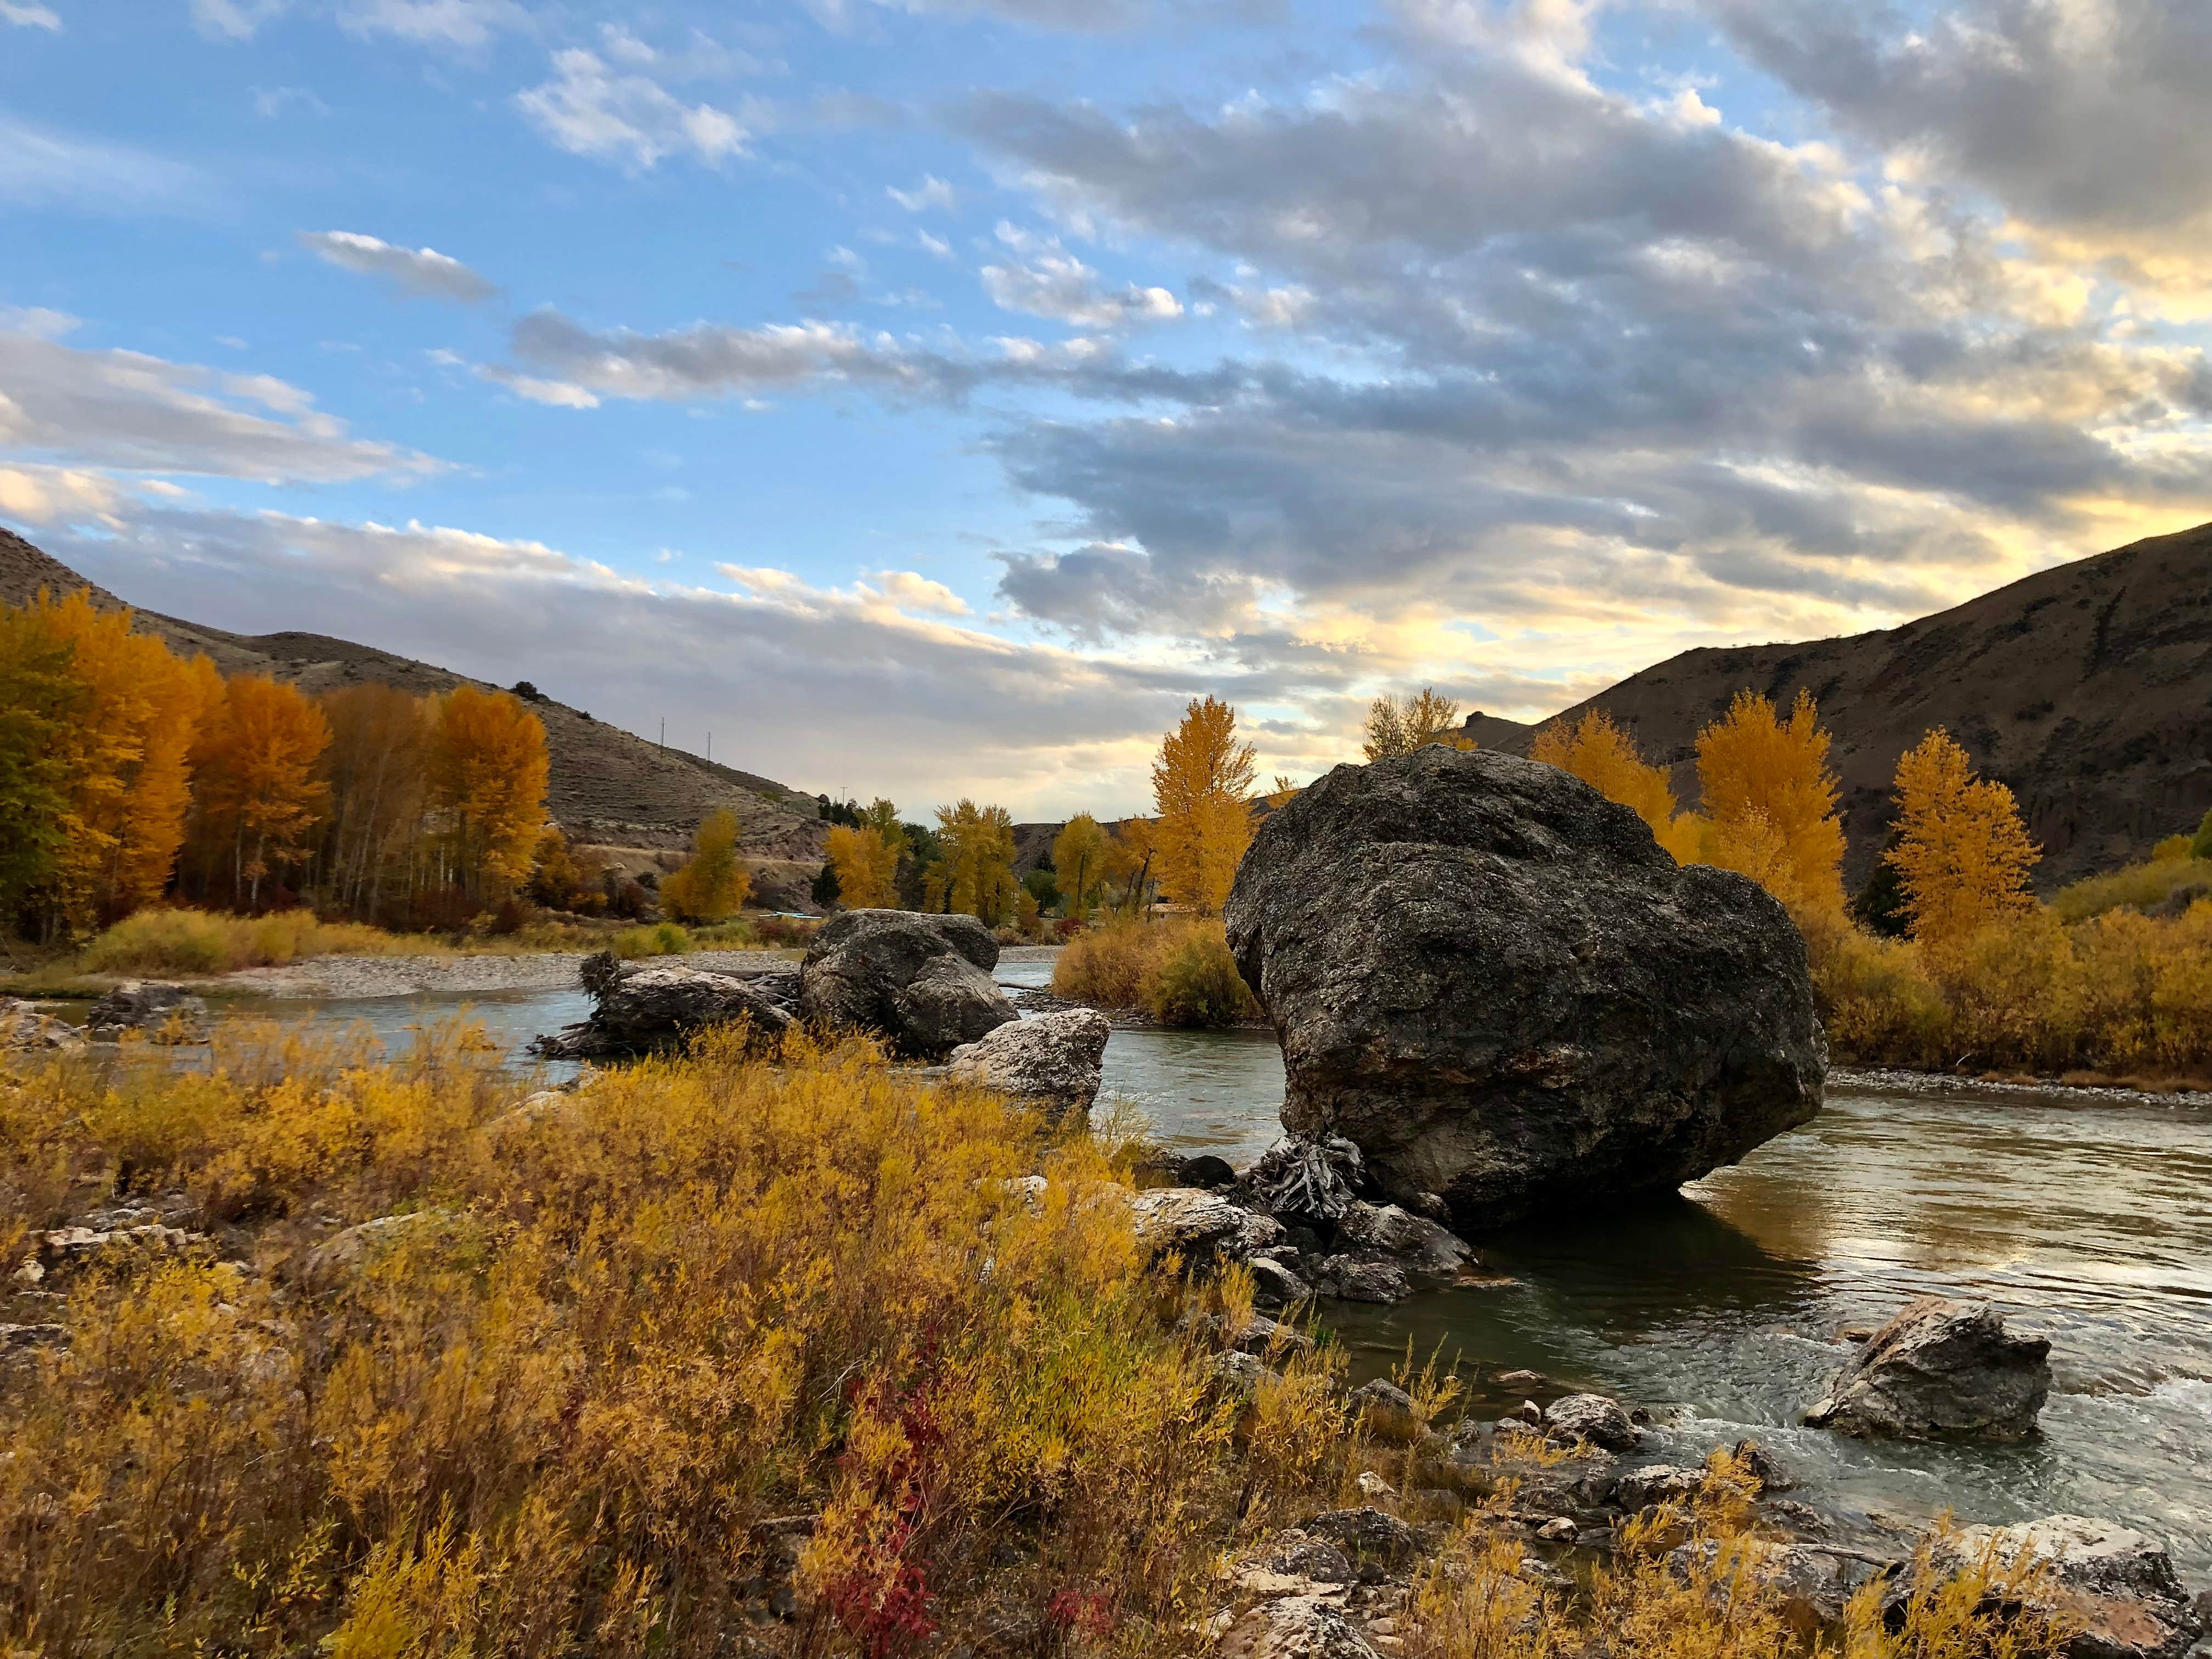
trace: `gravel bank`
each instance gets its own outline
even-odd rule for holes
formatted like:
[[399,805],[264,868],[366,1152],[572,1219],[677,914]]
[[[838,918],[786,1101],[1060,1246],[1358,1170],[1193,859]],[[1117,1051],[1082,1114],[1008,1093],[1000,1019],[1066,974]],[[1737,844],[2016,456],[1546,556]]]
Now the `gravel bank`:
[[[568,988],[576,985],[583,952],[550,952],[507,956],[318,957],[276,967],[242,969],[206,982],[214,992],[283,999],[343,1000],[426,994],[455,994]],[[799,951],[697,951],[677,959],[694,967],[720,971],[756,971],[797,963]]]

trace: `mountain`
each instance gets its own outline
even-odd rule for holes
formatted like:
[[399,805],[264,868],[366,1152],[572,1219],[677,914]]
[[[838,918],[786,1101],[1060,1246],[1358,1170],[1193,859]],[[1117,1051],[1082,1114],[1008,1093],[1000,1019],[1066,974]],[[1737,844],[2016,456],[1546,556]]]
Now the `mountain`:
[[[2212,804],[2212,523],[2046,569],[1949,610],[1889,630],[1804,643],[1690,650],[1644,670],[1554,718],[1568,720],[1601,708],[1632,733],[1648,757],[1670,766],[1678,798],[1695,799],[1694,738],[1745,687],[1785,703],[1808,687],[1831,734],[1847,837],[1846,879],[1854,888],[1872,873],[1892,817],[1890,794],[1897,758],[1933,726],[1945,726],[1984,773],[2009,785],[2045,856],[2035,874],[2043,890],[2143,857],[2157,840],[2193,826]],[[1476,715],[1468,729],[1480,741],[1524,754],[1535,729]]]
[[[726,807],[740,822],[742,849],[754,866],[757,898],[778,908],[799,906],[820,862],[825,831],[817,799],[768,779],[661,747],[542,696],[532,705],[546,730],[549,759],[548,812],[574,841],[598,850],[624,873],[672,866],[701,817]],[[141,610],[136,624],[183,654],[206,653],[224,673],[258,673],[319,693],[362,683],[381,683],[416,693],[441,692],[464,684],[484,684],[430,664],[340,639],[294,631],[250,637]],[[44,588],[58,594],[83,587],[99,606],[120,607],[125,601],[85,579],[21,537],[0,528],[0,601],[21,604]]]

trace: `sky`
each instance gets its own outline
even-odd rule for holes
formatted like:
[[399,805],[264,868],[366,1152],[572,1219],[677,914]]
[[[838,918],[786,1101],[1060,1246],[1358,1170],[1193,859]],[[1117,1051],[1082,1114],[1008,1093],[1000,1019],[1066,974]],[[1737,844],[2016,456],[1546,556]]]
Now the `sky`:
[[1681,649],[1887,628],[2058,562],[2212,518],[2212,8],[2197,0],[1964,0],[1950,6],[1802,0],[0,0],[0,520],[138,605],[232,629],[325,632],[543,690],[622,726],[811,790],[891,798],[911,815],[965,793],[1035,818],[1141,809],[1158,738],[1196,695],[1232,701],[1269,776],[1305,779],[1355,753],[1366,700],[1428,684],[1491,714],[1536,719]]

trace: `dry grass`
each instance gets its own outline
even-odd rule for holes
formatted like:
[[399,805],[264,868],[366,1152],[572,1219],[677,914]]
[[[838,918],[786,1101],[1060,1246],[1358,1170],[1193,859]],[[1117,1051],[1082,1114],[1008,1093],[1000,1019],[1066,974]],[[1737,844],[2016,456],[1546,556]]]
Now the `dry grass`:
[[76,965],[81,971],[99,974],[166,974],[210,975],[249,967],[282,965],[303,957],[328,954],[380,955],[414,953],[424,948],[419,940],[364,925],[323,922],[307,910],[289,910],[253,918],[180,908],[151,908],[137,912],[100,934],[80,955]]
[[[1144,1267],[1102,1151],[975,1091],[921,1085],[865,1046],[794,1047],[775,1065],[728,1043],[607,1075],[553,1109],[514,1110],[521,1085],[449,1029],[398,1065],[367,1064],[363,1048],[221,1032],[211,1072],[61,1061],[0,1075],[0,1243],[19,1256],[27,1231],[131,1194],[173,1194],[221,1244],[184,1255],[121,1255],[27,1316],[64,1320],[72,1338],[12,1376],[0,1409],[0,1649],[53,1656],[176,1652],[708,1655],[749,1631],[772,1652],[896,1654],[922,1641],[1006,1655],[1061,1650],[1076,1610],[1086,1651],[1164,1651],[1204,1613],[1221,1552],[1256,1525],[1327,1505],[1346,1474],[1328,1359],[1297,1360],[1245,1410],[1209,1386],[1209,1353],[1182,1321],[1198,1291]],[[339,1223],[412,1212],[351,1271],[310,1271],[309,1250]],[[1033,1201],[1012,1179],[1036,1170],[1051,1182]]]
[[1164,1024],[1223,1027],[1255,1016],[1258,1006],[1239,976],[1218,919],[1190,917],[1148,921],[1119,919],[1073,937],[1055,962],[1051,989],[1068,1000],[1109,1010],[1143,1009]]

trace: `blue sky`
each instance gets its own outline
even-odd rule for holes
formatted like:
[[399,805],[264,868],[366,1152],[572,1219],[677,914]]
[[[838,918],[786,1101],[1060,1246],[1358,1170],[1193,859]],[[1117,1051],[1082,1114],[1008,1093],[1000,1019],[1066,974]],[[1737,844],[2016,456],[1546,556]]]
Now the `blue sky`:
[[546,690],[608,717],[805,787],[887,793],[915,810],[968,792],[1034,817],[1139,806],[1149,749],[1188,696],[1230,696],[1275,770],[1304,778],[1347,754],[1366,697],[1429,682],[1492,712],[1534,718],[1683,647],[1886,627],[2058,560],[2212,517],[2212,20],[2179,0],[1970,0],[1956,7],[1835,7],[1805,0],[1389,0],[1370,7],[1266,0],[835,0],[738,6],[495,0],[0,0],[0,519],[144,606],[237,629],[331,632]]

